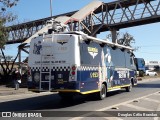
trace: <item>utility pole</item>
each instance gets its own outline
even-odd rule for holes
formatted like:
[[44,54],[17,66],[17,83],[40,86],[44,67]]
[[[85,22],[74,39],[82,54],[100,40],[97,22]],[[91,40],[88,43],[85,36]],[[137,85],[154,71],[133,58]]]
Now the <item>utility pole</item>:
[[50,0],[50,12],[52,18],[52,0]]

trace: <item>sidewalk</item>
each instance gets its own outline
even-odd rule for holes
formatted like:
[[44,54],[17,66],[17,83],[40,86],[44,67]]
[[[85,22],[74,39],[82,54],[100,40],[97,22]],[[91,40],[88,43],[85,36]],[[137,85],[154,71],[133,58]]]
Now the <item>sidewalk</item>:
[[139,77],[137,78],[138,82],[138,83],[149,82],[149,81],[160,80],[160,77],[155,77],[151,78],[153,77],[147,78],[143,77]]
[[18,90],[14,90],[16,89],[11,87],[7,87],[4,85],[0,85],[0,96],[12,95],[17,94],[25,94],[32,93],[30,90],[29,92],[27,88],[19,88]]

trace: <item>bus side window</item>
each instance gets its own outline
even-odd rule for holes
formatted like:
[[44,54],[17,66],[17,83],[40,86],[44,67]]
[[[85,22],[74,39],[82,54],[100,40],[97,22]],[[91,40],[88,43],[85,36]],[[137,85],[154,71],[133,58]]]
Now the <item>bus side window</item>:
[[130,59],[130,64],[133,65],[133,60],[131,56]]
[[145,65],[145,61],[143,60],[141,62],[143,67]]
[[137,60],[138,59],[134,58],[134,62],[137,66]]

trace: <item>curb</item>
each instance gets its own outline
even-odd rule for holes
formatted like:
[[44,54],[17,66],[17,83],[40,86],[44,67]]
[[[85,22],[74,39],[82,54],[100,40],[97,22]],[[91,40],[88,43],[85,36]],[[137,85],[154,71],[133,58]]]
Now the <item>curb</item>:
[[145,79],[141,78],[138,78],[138,83],[143,83],[153,81],[160,80],[160,78],[149,78]]

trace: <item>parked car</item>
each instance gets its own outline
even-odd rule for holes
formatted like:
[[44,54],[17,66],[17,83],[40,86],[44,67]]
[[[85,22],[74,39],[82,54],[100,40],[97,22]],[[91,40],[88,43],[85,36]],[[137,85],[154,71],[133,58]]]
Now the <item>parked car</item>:
[[159,74],[157,72],[150,70],[146,70],[146,75],[149,76],[157,76]]

